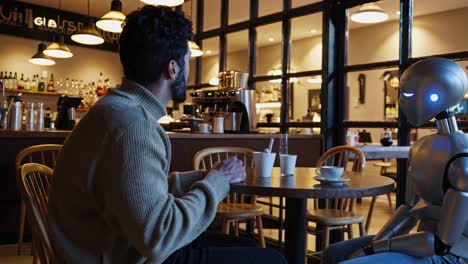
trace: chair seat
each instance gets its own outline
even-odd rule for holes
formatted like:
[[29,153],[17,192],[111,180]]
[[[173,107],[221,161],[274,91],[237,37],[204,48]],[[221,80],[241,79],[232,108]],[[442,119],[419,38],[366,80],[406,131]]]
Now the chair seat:
[[392,163],[388,162],[376,162],[375,161],[374,166],[378,167],[382,167],[389,168],[392,166]]
[[317,209],[309,211],[307,218],[309,222],[310,221],[323,225],[333,226],[340,225],[344,225],[355,224],[360,223],[364,221],[364,216],[356,214],[356,213],[348,211],[332,209]]
[[221,216],[225,218],[248,218],[258,216],[263,214],[263,209],[261,206],[254,204],[246,204],[242,203],[240,204],[236,204],[230,203],[232,204],[223,203],[225,204],[219,204],[217,210],[217,215]]

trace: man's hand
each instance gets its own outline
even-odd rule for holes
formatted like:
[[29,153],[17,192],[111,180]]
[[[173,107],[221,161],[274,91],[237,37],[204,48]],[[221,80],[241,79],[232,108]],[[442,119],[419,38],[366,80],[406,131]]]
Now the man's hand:
[[215,164],[214,163],[213,169],[221,171],[228,179],[229,183],[236,183],[244,181],[246,177],[246,173],[245,168],[243,165],[242,161],[237,159],[236,157],[231,157]]

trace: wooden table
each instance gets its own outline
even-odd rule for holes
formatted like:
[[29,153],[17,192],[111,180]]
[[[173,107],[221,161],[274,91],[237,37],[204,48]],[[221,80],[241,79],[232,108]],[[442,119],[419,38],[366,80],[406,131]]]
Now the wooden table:
[[231,184],[231,191],[242,193],[270,196],[286,197],[286,212],[285,221],[286,225],[285,244],[285,254],[289,264],[305,263],[306,248],[307,202],[307,198],[355,198],[372,196],[385,194],[394,190],[394,181],[386,177],[369,174],[365,172],[359,173],[345,172],[344,176],[352,179],[340,187],[323,186],[312,177],[316,176],[314,168],[296,168],[295,175],[290,177],[280,177],[280,168],[273,168],[272,178],[262,178],[256,177],[250,169],[247,173],[247,178],[245,182],[235,184]]
[[408,158],[411,146],[390,146],[386,147],[379,145],[365,145],[361,146],[356,146],[361,149],[363,153],[364,153],[367,160],[380,159],[393,159]]

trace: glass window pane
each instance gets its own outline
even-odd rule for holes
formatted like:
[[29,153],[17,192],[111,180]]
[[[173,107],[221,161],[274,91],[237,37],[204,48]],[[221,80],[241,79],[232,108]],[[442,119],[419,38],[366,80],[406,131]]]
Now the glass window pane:
[[274,13],[280,12],[283,10],[283,6],[282,2],[284,1],[276,0],[259,0],[259,15],[260,17]]
[[227,70],[237,70],[245,72],[248,72],[248,29],[243,31],[235,32],[227,35],[227,56],[226,60],[227,66]]
[[276,75],[281,74],[281,46],[282,30],[282,26],[281,22],[270,24],[263,26],[257,28],[257,42],[256,40],[257,47],[256,76],[272,75]]
[[182,6],[182,10],[187,18],[189,18],[192,22],[192,31],[195,35],[196,31],[196,25],[197,19],[196,21],[197,15],[196,8],[197,4],[197,0],[192,0],[190,1],[186,1]]
[[281,84],[277,82],[271,81],[265,81],[261,82],[256,82],[256,97],[257,105],[256,103],[257,114],[257,118],[258,122],[280,122],[280,111],[281,105],[280,101],[281,97]]
[[290,51],[291,57],[291,63],[290,72],[294,73],[295,72],[307,71],[320,69],[322,62],[322,12],[314,14],[291,19],[291,47]]
[[221,0],[204,0],[204,8],[203,27],[203,31],[207,31],[213,29],[219,28],[221,23],[220,21],[221,7]]
[[[219,59],[218,55],[219,45],[219,37],[214,37],[216,38],[205,39],[202,43],[204,54],[202,58],[202,68],[201,83],[208,83],[211,81],[217,80],[218,73],[219,69]],[[212,51],[210,52],[207,51]]]
[[299,7],[299,6],[303,6],[314,3],[321,2],[323,1],[320,0],[292,0],[292,8]]
[[[468,120],[468,91],[466,92],[464,100],[461,101],[459,105],[457,105],[454,109],[454,111],[457,117],[457,119],[462,120]],[[465,71],[466,74],[468,74],[468,61],[457,61],[456,63],[460,65]]]
[[[293,78],[291,79],[290,90],[289,94],[290,98],[290,107],[291,109],[289,117],[289,121],[296,122],[320,122],[321,104],[321,76],[307,76],[309,77]],[[320,130],[315,130],[314,133],[316,133]]]
[[229,9],[228,20],[228,24],[232,24],[249,20],[250,6],[250,0],[238,0],[232,1],[233,0],[229,1]]
[[378,23],[360,23],[353,21],[363,17],[362,16],[358,17],[354,16],[360,14],[359,9],[366,6],[365,5],[352,8],[348,10],[349,21],[348,28],[348,65],[360,64],[393,60],[398,60],[399,56],[399,15],[395,12],[399,10],[399,0],[385,0],[371,4],[379,6],[389,17],[386,21]]
[[446,1],[438,1],[414,0],[412,39],[412,57],[417,57],[456,52],[468,50],[467,41],[468,43],[468,36],[466,33],[466,27],[468,24],[468,1],[458,1],[454,0]]

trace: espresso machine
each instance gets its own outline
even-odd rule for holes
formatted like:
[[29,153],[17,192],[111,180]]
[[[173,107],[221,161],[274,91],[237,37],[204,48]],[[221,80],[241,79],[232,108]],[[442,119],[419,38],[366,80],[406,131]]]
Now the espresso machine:
[[218,78],[219,82],[219,86],[213,90],[213,88],[201,89],[191,93],[193,103],[197,113],[203,117],[206,121],[210,122],[213,116],[224,116],[224,129],[225,133],[251,133],[256,132],[257,121],[255,103],[255,91],[247,88],[248,73],[236,71],[227,71],[219,73]]
[[57,129],[64,130],[72,130],[76,123],[75,118],[76,110],[81,103],[83,99],[82,97],[76,97],[62,96],[58,98],[57,107],[57,116],[55,125]]

